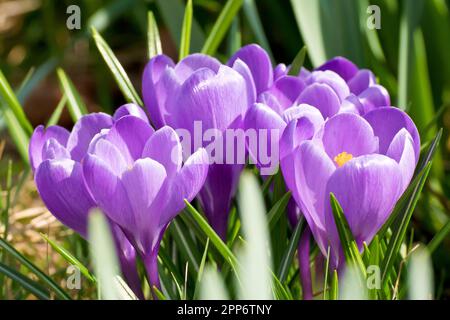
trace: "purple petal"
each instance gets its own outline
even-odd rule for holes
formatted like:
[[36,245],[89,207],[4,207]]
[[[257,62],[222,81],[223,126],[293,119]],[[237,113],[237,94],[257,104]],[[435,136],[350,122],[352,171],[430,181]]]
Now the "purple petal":
[[324,254],[326,253],[327,243],[327,237],[325,231],[324,206],[325,187],[329,178],[335,170],[334,164],[316,142],[308,140],[301,143],[299,147],[292,153],[281,160],[281,168],[286,184],[304,215],[319,246]]
[[378,140],[374,135],[373,129],[368,122],[361,117],[357,115],[349,113],[342,113],[331,118],[325,123],[323,131],[322,141],[326,152],[331,159],[333,159],[341,153],[345,152],[355,157],[362,155],[374,153],[378,151]]
[[348,85],[352,94],[358,95],[371,86],[375,85],[376,83],[376,79],[374,75],[370,70],[363,69],[358,71],[354,77],[349,81],[348,80]]
[[406,189],[414,173],[415,168],[416,164],[416,159],[414,151],[413,140],[409,132],[403,127],[395,136],[392,141],[387,151],[386,155],[399,163],[402,174],[403,182],[403,186],[402,190]]
[[364,107],[360,101],[359,98],[352,94],[350,94],[342,103],[340,108],[339,113],[353,113],[359,115],[364,114]]
[[150,158],[157,161],[164,166],[168,176],[172,176],[180,170],[182,162],[182,147],[178,136],[174,130],[171,127],[165,126],[164,127],[156,131],[150,138],[145,145],[142,155],[143,158]]
[[275,67],[273,72],[274,74],[274,81],[275,81],[281,77],[287,75],[288,71],[288,69],[286,65],[282,63],[280,63]]
[[379,139],[379,153],[386,154],[391,143],[395,136],[402,128],[406,128],[410,134],[414,142],[413,144],[416,160],[417,163],[420,155],[420,137],[417,129],[414,123],[408,115],[403,111],[397,108],[391,107],[383,107],[374,110],[365,115],[364,118],[369,122],[373,129],[375,134]]
[[259,46],[255,44],[251,44],[243,47],[234,54],[231,58],[228,63],[229,66],[232,66],[237,59],[242,60],[249,68],[253,76],[255,84],[257,94],[259,94],[266,90],[272,85],[273,77],[273,71],[271,62],[270,58],[264,49]]
[[307,80],[307,84],[318,83],[326,84],[332,88],[338,96],[341,102],[350,94],[349,87],[345,81],[336,73],[332,71],[327,70],[325,71],[313,71]]
[[248,104],[248,105],[252,105],[256,100],[257,95],[256,90],[255,84],[250,70],[246,64],[242,61],[239,59],[234,62],[232,68],[235,70],[243,77],[246,83],[247,92]]
[[291,76],[283,76],[274,82],[270,89],[263,93],[266,94],[271,94],[278,102],[281,107],[280,113],[286,109],[292,106],[295,101],[306,86],[304,82],[300,78]]
[[200,69],[206,68],[216,73],[218,72],[221,65],[221,63],[216,59],[207,55],[196,53],[188,56],[183,59],[176,65],[174,69],[177,76],[181,82],[183,82],[190,77],[192,73]]
[[123,154],[121,154],[120,150],[109,141],[105,139],[100,139],[91,147],[90,153],[96,156],[100,159],[104,161],[104,162],[113,173],[117,176],[121,176],[123,172],[128,169],[128,165],[126,160]]
[[[158,127],[165,125],[164,116],[164,112],[165,108],[164,104],[165,98],[163,99],[169,90],[167,90],[165,86],[157,86],[157,84],[169,68],[173,72],[174,63],[170,58],[164,55],[158,55],[149,61],[144,70],[142,78],[142,92],[145,106],[149,112],[152,122]],[[163,84],[168,82],[166,79]]]
[[320,110],[324,118],[331,117],[339,111],[340,105],[340,99],[332,88],[326,84],[314,83],[306,88],[300,95],[296,101],[296,104],[308,104],[315,107]]
[[42,149],[42,160],[44,161],[49,159],[52,160],[57,160],[70,159],[70,154],[65,147],[60,144],[56,139],[52,138],[48,139]]
[[104,213],[113,221],[125,229],[133,233],[138,230],[137,226],[136,217],[133,215],[129,199],[125,189],[119,177],[110,169],[110,165],[98,156],[91,154],[87,154],[83,161],[83,172],[86,184],[97,204]]
[[345,81],[349,81],[350,79],[354,77],[358,70],[357,66],[347,59],[343,57],[336,57],[328,61],[318,68],[316,69],[319,70],[329,70],[333,71],[342,77]]
[[248,108],[247,86],[244,78],[236,71],[226,66],[221,66],[217,74],[213,71],[205,68],[197,70],[185,81],[181,87],[168,98],[167,105],[170,115],[167,116],[167,123],[174,128],[183,128],[193,133],[194,121],[202,121],[202,125],[204,129],[215,128],[221,131],[225,130],[239,119],[243,120],[243,117]]
[[[332,191],[340,204],[346,217],[355,239],[358,245],[361,246],[363,241],[370,243],[373,237],[387,219],[400,195],[402,186],[402,179],[399,166],[395,161],[383,155],[374,154],[359,157],[351,160],[341,167],[336,170],[327,183],[324,201],[326,212],[325,218],[327,231],[330,238],[330,243],[335,260],[339,260],[341,249],[338,235],[331,209],[329,195]],[[337,266],[340,261],[335,261]]]
[[202,147],[188,158],[183,167],[174,178],[174,180],[170,187],[170,200],[168,201],[161,218],[160,224],[164,224],[169,222],[172,219],[185,207],[184,199],[188,200],[189,202],[193,200],[203,186],[207,176],[209,165],[209,159],[206,151]]
[[37,188],[42,199],[46,206],[53,215],[64,224],[77,232],[84,237],[86,237],[87,216],[90,209],[94,207],[95,203],[86,188],[83,179],[83,172],[80,164],[69,159],[62,160],[46,160],[38,167],[35,177]]
[[113,122],[112,117],[106,114],[102,113],[94,113],[87,115],[83,116],[78,120],[73,129],[68,139],[67,144],[67,150],[71,153],[72,159],[78,162],[82,160],[86,153],[88,149],[90,143],[93,137],[103,129],[112,127]]
[[147,141],[154,132],[153,128],[146,122],[134,116],[125,116],[118,120],[108,132],[105,138],[118,148],[126,160],[128,164],[132,164],[133,162],[141,157],[144,147]]
[[133,103],[130,103],[123,105],[116,110],[113,116],[113,120],[116,121],[125,116],[129,115],[137,117],[143,120],[148,123],[149,122],[146,114],[144,110],[139,106]]
[[67,143],[68,138],[70,134],[65,128],[58,126],[51,126],[46,129],[40,124],[34,131],[30,139],[29,148],[29,157],[32,170],[35,171],[42,161],[42,149],[47,140],[53,138],[65,147]]
[[367,113],[374,109],[381,107],[390,106],[390,99],[389,94],[385,88],[379,85],[373,85],[365,90],[358,96],[360,100],[364,107],[364,113]]

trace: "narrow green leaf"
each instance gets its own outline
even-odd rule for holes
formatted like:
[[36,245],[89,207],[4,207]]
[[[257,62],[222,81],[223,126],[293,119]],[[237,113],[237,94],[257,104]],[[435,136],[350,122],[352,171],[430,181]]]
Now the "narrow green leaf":
[[157,297],[157,298],[159,298],[157,299],[162,301],[167,300],[167,299],[161,291],[155,286],[152,287],[153,291]]
[[0,247],[4,249],[8,253],[34,274],[44,283],[55,292],[56,296],[60,299],[66,300],[70,300],[69,295],[57,284],[48,276],[44,273],[24,256],[20,253],[6,241],[0,238]]
[[147,19],[148,21],[147,31],[148,49],[148,58],[150,59],[157,55],[162,54],[162,47],[159,33],[157,24],[154,15],[152,11],[148,11]]
[[[0,107],[0,111],[2,111],[3,117],[7,126],[8,131],[23,161],[28,164],[29,162],[28,155],[29,135],[27,131],[22,127],[19,121],[14,114],[11,109],[2,107]],[[2,103],[0,100],[0,106]]]
[[172,234],[176,243],[177,243],[177,247],[180,251],[187,259],[194,273],[197,274],[199,269],[199,262],[200,258],[194,244],[193,240],[191,239],[187,229],[184,227],[178,219],[174,219],[171,224],[171,228]]
[[279,269],[277,274],[280,281],[283,282],[286,278],[293,260],[299,241],[301,234],[304,229],[304,225],[305,221],[303,215],[299,220],[290,239],[288,247],[282,258]]
[[68,109],[73,121],[75,122],[79,120],[83,115],[87,114],[87,109],[78,92],[72,82],[66,74],[63,69],[58,68],[57,72],[62,92],[66,95],[68,104]]
[[[399,223],[392,227],[392,235],[389,241],[381,267],[382,273],[382,280],[383,286],[386,285],[388,278],[388,273],[393,265],[396,255],[400,248],[406,233],[409,222],[422,190],[431,167],[431,161],[425,168],[423,174],[414,188],[411,195],[406,202],[406,204],[401,206],[399,217]],[[397,205],[394,210],[395,212],[397,209]]]
[[225,36],[227,31],[230,26],[233,19],[237,14],[239,10],[242,5],[244,0],[228,0],[218,18],[205,42],[205,43],[201,51],[202,53],[210,55],[214,55],[218,47]]
[[324,300],[328,300],[329,296],[328,290],[329,286],[328,279],[329,275],[330,255],[330,246],[328,246],[326,259],[325,268],[324,282],[323,293],[323,298]]
[[263,28],[258,12],[255,2],[255,0],[244,0],[243,7],[243,11],[249,23],[249,25],[253,32],[257,41],[266,51],[269,55],[273,62],[273,55],[268,41]]
[[112,74],[116,82],[125,98],[127,102],[131,102],[136,104],[142,106],[143,104],[141,99],[137,93],[124,69],[116,57],[111,49],[106,42],[94,27],[91,29],[94,41],[99,51]]
[[198,273],[197,277],[196,282],[194,293],[194,299],[196,299],[198,295],[199,289],[200,291],[200,286],[202,279],[207,257],[209,244],[209,239],[208,237],[206,244],[204,252],[202,258]]
[[4,100],[6,105],[1,107],[4,110],[9,109],[17,120],[17,122],[21,127],[27,134],[31,134],[33,131],[33,127],[27,119],[22,107],[13,90],[8,82],[5,77],[2,71],[0,69],[0,95]]
[[278,221],[281,216],[282,215],[283,215],[291,197],[291,192],[289,191],[280,198],[273,206],[270,210],[267,215],[268,217],[267,221],[268,219],[269,230],[272,230]]
[[336,198],[333,193],[330,193],[330,202],[333,214],[334,219],[339,235],[340,240],[344,253],[347,263],[350,264],[355,265],[361,273],[364,278],[366,277],[366,269],[357,245],[342,209]]
[[41,285],[34,281],[28,278],[17,271],[7,266],[0,262],[0,273],[5,275],[13,280],[30,293],[34,295],[39,299],[44,300],[49,300],[51,299],[49,294]]
[[194,219],[203,231],[211,241],[211,242],[221,254],[226,261],[232,264],[233,267],[237,266],[238,262],[234,255],[222,240],[212,228],[200,213],[185,199],[186,207],[187,211],[191,214]]
[[303,46],[299,51],[291,64],[288,74],[293,76],[297,76],[300,72],[302,67],[303,66],[307,51],[307,47],[305,46]]
[[120,273],[119,262],[116,255],[114,243],[108,222],[102,213],[97,208],[89,212],[88,231],[91,257],[93,262],[96,278],[97,279],[101,294],[101,299],[106,300],[128,300],[130,299],[128,295],[124,295],[117,279]]
[[338,277],[337,270],[334,270],[333,273],[331,281],[330,296],[330,300],[338,300],[339,290],[338,281]]
[[428,250],[430,254],[434,252],[443,241],[448,235],[450,232],[450,218],[441,229],[434,235],[432,239],[428,244]]
[[183,58],[189,54],[190,46],[191,31],[192,25],[193,9],[192,0],[188,0],[187,5],[186,3],[185,13],[183,21],[183,25],[182,29],[180,45],[179,54],[179,60],[183,59]]
[[95,278],[83,264],[67,250],[52,240],[48,238],[45,234],[41,233],[40,232],[41,238],[42,236],[44,240],[50,244],[52,248],[56,251],[68,262],[72,265],[76,266],[84,276],[85,276],[92,282],[96,282]]
[[67,100],[67,96],[64,94],[53,112],[47,123],[47,127],[50,126],[55,125],[58,123],[64,108],[66,106]]

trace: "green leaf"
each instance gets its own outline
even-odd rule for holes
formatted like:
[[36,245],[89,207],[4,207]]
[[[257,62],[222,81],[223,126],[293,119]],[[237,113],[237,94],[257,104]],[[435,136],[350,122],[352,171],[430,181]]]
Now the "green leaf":
[[128,76],[120,63],[106,42],[98,32],[95,28],[91,28],[94,41],[99,51],[112,74],[116,82],[125,98],[127,102],[131,102],[141,106],[143,105],[143,103],[132,84]]
[[333,193],[330,193],[330,202],[333,214],[334,219],[338,232],[340,240],[344,253],[347,263],[350,264],[355,265],[361,273],[363,277],[366,277],[366,269],[357,245],[342,209],[336,198]]
[[41,238],[42,236],[44,240],[50,244],[52,248],[56,251],[68,262],[72,265],[76,266],[84,276],[92,282],[96,282],[95,278],[83,264],[67,250],[50,239],[44,234],[40,232]]
[[7,266],[0,262],[0,273],[5,275],[13,280],[30,293],[34,295],[39,299],[44,300],[49,300],[51,299],[49,294],[41,285],[34,281],[28,278],[17,271]]
[[203,278],[201,282],[200,297],[201,300],[210,300],[208,299],[217,300],[225,300],[229,299],[223,280],[220,275],[216,268],[212,267],[213,266],[209,266],[205,269]]
[[130,296],[128,292],[123,290],[123,285],[118,280],[120,273],[119,262],[116,255],[114,243],[108,222],[102,213],[98,209],[94,209],[89,213],[88,224],[88,230],[90,249],[90,254],[92,259],[96,277],[101,293],[101,299],[106,300],[131,300]]
[[268,221],[269,229],[272,230],[278,221],[280,217],[284,214],[287,206],[291,197],[291,193],[290,191],[286,193],[273,205],[273,206],[270,210],[267,215],[268,217]]
[[44,283],[55,292],[56,296],[60,299],[65,300],[70,300],[69,295],[57,284],[48,276],[44,273],[24,256],[20,253],[6,241],[0,238],[0,247],[13,257],[34,274]]
[[330,296],[330,300],[338,300],[339,293],[338,278],[337,270],[334,270],[333,273],[331,281]]
[[293,260],[299,241],[301,234],[304,229],[304,225],[305,221],[303,215],[299,220],[290,239],[288,247],[282,258],[278,272],[278,278],[282,283],[286,278]]
[[419,0],[413,3],[409,1],[403,1],[402,9],[400,20],[400,34],[398,64],[398,73],[399,71],[398,80],[399,85],[398,92],[398,97],[397,106],[403,109],[407,107],[409,100],[408,95],[410,90],[408,84],[410,76],[413,39],[413,35],[422,13],[423,5],[423,0]]
[[8,131],[14,143],[17,148],[20,155],[23,161],[28,164],[29,162],[28,153],[29,137],[30,137],[26,130],[23,128],[19,121],[14,114],[10,108],[4,108],[2,103],[0,100],[0,104],[3,107],[0,107],[0,111],[2,111],[3,117],[7,126]]
[[237,14],[239,10],[242,5],[244,0],[228,0],[219,16],[214,25],[201,51],[202,53],[210,55],[214,55],[216,53],[217,49],[224,37],[230,26],[233,19]]
[[198,295],[199,289],[200,291],[200,286],[202,279],[206,261],[208,251],[209,243],[209,238],[208,238],[206,243],[204,252],[202,258],[201,262],[197,276],[195,288],[194,293],[194,299],[196,299]]
[[47,128],[48,126],[57,125],[57,123],[58,123],[64,108],[66,106],[67,100],[67,96],[64,94],[53,112],[47,123]]
[[448,235],[450,232],[450,218],[441,229],[433,236],[432,240],[428,243],[427,247],[430,254],[434,252],[442,242]]
[[177,245],[177,247],[189,262],[189,265],[192,266],[192,271],[197,275],[199,268],[199,264],[198,262],[200,259],[199,255],[195,247],[195,245],[187,230],[178,219],[174,219],[171,224],[171,229],[173,237]]
[[68,109],[73,121],[75,122],[79,120],[83,115],[87,114],[87,109],[78,92],[72,82],[66,74],[63,69],[58,68],[57,72],[62,92],[66,95],[68,104]]
[[161,291],[155,286],[152,287],[153,291],[158,299],[162,301],[167,300],[167,299]]
[[187,211],[189,212],[205,234],[210,239],[212,243],[227,262],[231,263],[233,269],[238,263],[237,259],[231,251],[217,234],[212,228],[201,214],[185,199],[186,207]]
[[162,54],[162,47],[159,33],[157,24],[154,15],[152,11],[148,11],[147,19],[148,21],[147,29],[148,51],[148,58],[150,59],[154,57],[155,56]]
[[183,22],[180,45],[179,54],[179,60],[183,59],[183,58],[189,54],[192,23],[193,11],[192,0],[188,0],[187,4],[186,5],[184,17]]
[[329,284],[328,283],[329,272],[330,258],[330,246],[328,246],[326,259],[325,268],[324,282],[323,293],[323,298],[324,300],[328,300],[329,296],[328,291]]
[[0,95],[4,100],[6,105],[1,107],[4,110],[9,109],[12,113],[16,119],[16,121],[27,134],[31,134],[33,132],[33,128],[26,116],[21,106],[19,101],[10,85],[6,79],[2,71],[0,69]]
[[255,2],[255,0],[244,0],[243,7],[243,11],[248,21],[249,25],[253,32],[255,36],[256,40],[266,51],[269,55],[273,62],[273,55],[268,41],[263,28],[258,12]]
[[397,219],[398,223],[393,225],[392,230],[392,235],[389,241],[381,267],[382,273],[382,282],[384,287],[389,279],[388,273],[393,265],[397,254],[400,248],[406,233],[409,222],[420,195],[431,167],[431,162],[429,162],[427,166],[423,169],[423,173],[414,180],[417,180],[412,190],[410,196],[409,194],[404,198],[402,197],[395,207],[394,212],[398,211],[399,213],[395,215]]
[[302,67],[303,66],[307,51],[307,47],[305,46],[303,46],[299,51],[291,64],[288,74],[293,76],[297,76],[300,72]]

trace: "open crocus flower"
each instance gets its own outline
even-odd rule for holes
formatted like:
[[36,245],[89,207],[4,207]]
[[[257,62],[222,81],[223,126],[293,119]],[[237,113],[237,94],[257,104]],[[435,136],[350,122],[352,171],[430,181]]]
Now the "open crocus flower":
[[[235,149],[229,146],[223,138],[224,132],[228,129],[238,129],[243,127],[243,118],[248,108],[255,100],[255,89],[249,69],[240,59],[236,60],[231,67],[223,65],[216,59],[202,54],[191,54],[175,65],[171,59],[164,55],[160,55],[151,59],[145,69],[142,81],[142,90],[145,104],[149,111],[152,121],[158,128],[167,125],[176,129],[178,133],[183,132],[182,142],[186,147],[184,151],[184,156],[191,154],[200,147],[207,147],[219,140],[223,141],[222,147],[218,151],[222,154],[214,157],[220,161],[212,161],[206,181],[203,188],[199,194],[199,200],[210,223],[217,233],[225,240],[226,234],[228,217],[231,201],[236,189],[239,177],[244,165],[243,163],[229,163],[225,160],[229,151]],[[217,135],[213,138],[206,138],[206,132],[213,130]]]
[[86,184],[96,203],[110,219],[120,226],[142,258],[146,267],[150,285],[159,287],[159,279],[157,263],[157,257],[162,236],[168,224],[185,206],[184,199],[191,201],[202,187],[207,175],[208,167],[208,158],[205,150],[201,147],[182,164],[182,148],[178,136],[172,128],[165,126],[155,132],[149,124],[141,119],[133,116],[124,116],[114,123],[111,129],[104,130],[93,139],[89,146],[88,152],[83,161],[83,171]]
[[284,155],[281,161],[281,167],[287,186],[292,192],[293,197],[303,213],[314,236],[323,254],[326,255],[328,244],[331,248],[332,264],[335,268],[342,264],[342,251],[330,204],[330,193],[334,194],[341,205],[358,246],[362,248],[363,241],[369,243],[388,217],[397,201],[410,182],[419,158],[420,140],[416,127],[410,118],[402,110],[392,107],[382,107],[371,111],[363,117],[349,113],[338,114],[325,121],[319,131],[309,140],[297,139],[303,129],[297,126],[296,119],[287,125],[281,140],[281,148]]
[[[146,115],[140,107],[132,104],[128,104],[119,108],[113,117],[103,113],[91,114],[81,117],[71,132],[60,126],[51,126],[45,129],[42,125],[36,128],[30,140],[29,151],[29,156],[32,169],[35,174],[35,180],[39,194],[50,212],[61,222],[78,233],[83,237],[87,238],[87,217],[90,209],[96,207],[96,203],[85,186],[81,163],[94,136],[103,130],[110,128],[116,120],[125,115],[133,115],[146,120]],[[137,295],[141,296],[140,282],[136,270],[135,251],[120,229],[112,224],[113,234],[115,239],[123,274],[130,286]]]

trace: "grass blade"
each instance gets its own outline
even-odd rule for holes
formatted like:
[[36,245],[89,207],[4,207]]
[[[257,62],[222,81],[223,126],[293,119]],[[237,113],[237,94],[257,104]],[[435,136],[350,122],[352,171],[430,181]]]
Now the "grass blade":
[[186,3],[185,13],[183,21],[183,25],[182,29],[180,45],[179,54],[179,60],[183,59],[183,58],[189,54],[190,46],[191,31],[192,25],[193,9],[192,0],[188,0],[187,5]]
[[206,260],[208,252],[209,244],[209,239],[208,237],[206,244],[204,252],[202,258],[201,262],[197,276],[195,289],[194,292],[194,299],[197,298],[199,290],[200,290],[200,286],[202,279],[204,271]]
[[72,265],[76,266],[84,276],[92,282],[96,282],[95,278],[83,264],[67,250],[52,240],[47,237],[46,235],[41,233],[42,234],[40,234],[47,243],[49,243],[52,248],[56,251],[68,262]]
[[287,249],[281,261],[280,266],[278,272],[278,279],[282,282],[287,278],[288,272],[293,260],[296,250],[298,247],[299,240],[301,235],[304,228],[305,220],[303,216],[302,216],[296,226],[292,235]]
[[55,125],[58,123],[64,108],[66,106],[67,100],[67,96],[64,94],[52,114],[47,123],[47,127],[50,126]]
[[87,114],[87,109],[79,94],[74,85],[67,75],[64,70],[59,68],[57,72],[62,92],[66,95],[68,104],[68,109],[73,121],[75,122],[79,120],[83,115]]
[[148,11],[147,19],[148,21],[147,31],[148,49],[148,58],[150,59],[157,55],[162,54],[162,47],[159,33],[157,24],[154,15],[152,11]]
[[302,67],[303,66],[307,51],[307,47],[305,46],[303,46],[297,54],[292,63],[291,64],[288,74],[293,76],[297,76],[300,72]]
[[125,98],[127,102],[132,102],[138,105],[142,106],[143,104],[141,99],[137,93],[124,69],[116,57],[111,49],[101,35],[97,31],[95,28],[91,28],[94,41],[99,51],[112,74],[116,82]]
[[0,238],[0,247],[12,256],[17,260],[25,267],[33,273],[44,283],[55,292],[56,296],[60,299],[66,300],[70,300],[69,295],[57,284],[48,276],[45,274],[37,267],[7,242],[3,239]]
[[17,120],[17,122],[21,127],[27,134],[31,134],[33,132],[33,128],[26,116],[21,106],[19,101],[10,85],[6,79],[2,71],[0,69],[0,95],[4,100],[7,108],[12,111],[12,113]]
[[346,260],[349,265],[354,265],[361,273],[366,278],[366,269],[357,245],[342,209],[336,198],[333,193],[330,193],[330,202],[333,214],[334,219],[339,235],[339,236]]
[[291,193],[290,191],[285,194],[284,194],[282,198],[277,201],[270,210],[267,215],[268,224],[269,226],[269,230],[272,230],[275,226],[281,216],[283,215],[291,197]]
[[210,33],[206,40],[201,52],[205,54],[212,55],[216,53],[218,47],[225,36],[226,33],[231,24],[233,19],[237,14],[242,5],[244,0],[228,0],[219,16]]
[[37,297],[38,299],[45,300],[49,300],[51,299],[48,292],[36,282],[30,279],[13,269],[1,263],[0,264],[0,273],[10,278],[21,286],[26,290]]
[[238,263],[236,257],[212,228],[201,214],[186,200],[185,201],[187,210],[198,224],[202,230],[211,241],[211,242],[227,262],[231,263],[232,267],[236,267]]

